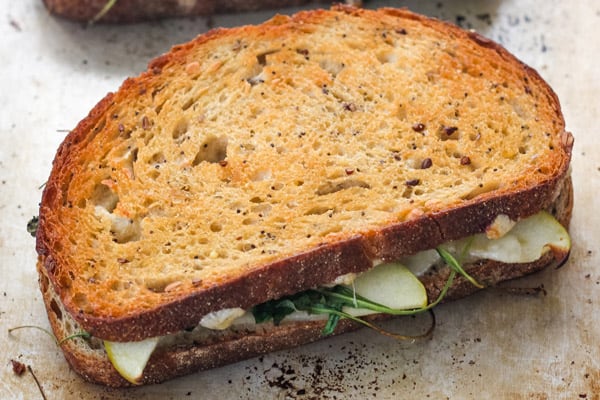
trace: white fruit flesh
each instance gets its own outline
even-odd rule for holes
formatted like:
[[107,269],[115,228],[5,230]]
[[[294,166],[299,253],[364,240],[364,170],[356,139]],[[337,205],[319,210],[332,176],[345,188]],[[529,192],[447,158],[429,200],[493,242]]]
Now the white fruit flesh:
[[[502,236],[496,239],[490,239],[484,234],[480,234],[443,244],[442,247],[459,258],[462,263],[485,259],[508,263],[526,263],[535,261],[548,251],[552,251],[559,256],[564,256],[569,252],[571,245],[569,234],[563,226],[549,213],[543,211],[518,222]],[[432,265],[439,261],[439,256],[435,250],[427,250],[399,260],[418,276],[422,274]]]
[[110,361],[120,375],[128,381],[134,384],[138,384],[143,374],[144,369],[160,338],[161,337],[155,337],[136,342],[116,342],[104,341],[105,350]]
[[[423,285],[414,274],[401,264],[395,263],[389,263],[387,264],[381,264],[370,270],[360,275],[353,283],[353,287],[357,294],[374,302],[395,309],[407,310],[425,307],[427,304],[427,294]],[[352,315],[357,316],[374,313],[370,310],[345,307],[344,311]]]
[[509,263],[524,263],[536,261],[545,253],[550,250],[566,254],[570,248],[570,238],[565,228],[547,212],[541,212],[519,222],[503,236],[495,240],[490,240],[483,234],[475,236],[469,248],[470,257],[478,259],[489,259]]

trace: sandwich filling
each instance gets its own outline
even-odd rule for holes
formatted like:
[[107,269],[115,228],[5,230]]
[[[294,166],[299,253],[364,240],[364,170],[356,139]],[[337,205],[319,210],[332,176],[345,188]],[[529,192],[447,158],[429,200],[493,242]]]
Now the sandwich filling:
[[[361,274],[347,274],[339,277],[329,285],[258,305],[249,310],[238,308],[221,309],[205,315],[194,330],[208,334],[212,331],[251,326],[255,327],[266,322],[276,324],[299,321],[327,320],[324,334],[332,333],[339,318],[349,318],[364,323],[359,317],[372,314],[383,313],[398,315],[421,312],[430,309],[443,297],[428,305],[427,292],[418,277],[443,264],[450,264],[444,255],[448,254],[451,259],[465,264],[485,259],[506,263],[526,263],[536,261],[549,251],[553,252],[558,259],[563,258],[568,254],[571,245],[568,232],[554,217],[544,210],[532,216],[516,222],[503,215],[498,216],[486,232],[455,241],[445,243],[435,249],[427,250],[391,263],[374,260],[374,268]],[[148,360],[157,347],[168,346],[177,342],[177,334],[151,338],[138,342],[117,342],[103,341],[109,359],[115,368],[125,379],[134,384],[139,383]],[[322,302],[323,296],[346,299],[337,306]]]

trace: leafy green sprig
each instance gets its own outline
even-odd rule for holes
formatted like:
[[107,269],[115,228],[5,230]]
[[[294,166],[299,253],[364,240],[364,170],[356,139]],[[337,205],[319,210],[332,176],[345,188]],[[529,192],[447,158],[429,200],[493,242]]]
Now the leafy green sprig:
[[451,270],[455,271],[464,277],[474,286],[480,289],[484,289],[484,286],[478,282],[472,277],[466,273],[457,259],[453,257],[451,253],[439,246],[436,250],[440,256],[444,261],[451,269]]
[[[442,301],[452,285],[457,274],[461,275],[477,288],[484,288],[474,278],[467,274],[455,257],[443,248],[437,247],[437,252],[450,269],[450,274],[436,300],[423,307],[411,309],[396,309],[377,303],[357,294],[354,290],[346,286],[338,285],[331,288],[321,288],[308,290],[291,296],[287,296],[277,300],[273,300],[257,305],[252,310],[256,323],[269,322],[271,319],[276,326],[287,316],[295,311],[304,311],[310,314],[325,314],[329,315],[327,322],[322,331],[323,335],[329,335],[333,333],[340,319],[348,319],[374,329],[380,333],[399,339],[412,339],[430,336],[435,325],[435,317],[431,310]],[[383,314],[408,316],[428,312],[432,315],[432,324],[429,330],[419,337],[400,335],[385,331],[364,319],[343,311],[344,307],[366,309]]]

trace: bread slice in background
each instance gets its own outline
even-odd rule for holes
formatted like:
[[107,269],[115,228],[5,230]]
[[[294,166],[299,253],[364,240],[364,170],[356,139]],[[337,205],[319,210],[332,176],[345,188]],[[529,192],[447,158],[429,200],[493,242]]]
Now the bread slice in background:
[[[392,260],[485,230],[501,213],[517,220],[552,208],[566,225],[571,205],[568,177],[572,138],[566,131],[557,97],[539,75],[499,46],[477,34],[403,10],[385,9],[374,11],[337,7],[276,17],[262,25],[214,30],[152,61],[144,74],[127,80],[116,93],[108,94],[67,137],[58,151],[42,200],[37,241],[43,289],[55,328],[67,320],[96,337],[116,341],[130,341],[173,333],[196,325],[203,315],[224,308],[244,308],[333,281],[338,276],[371,268],[374,260]],[[532,264],[504,271],[499,264],[485,263],[492,284],[542,268],[552,261],[546,258]],[[270,334],[256,341],[257,350],[237,351],[248,356],[314,339],[312,333],[298,343],[269,341]],[[234,361],[224,355],[219,361],[203,357],[204,366],[193,361],[179,372]],[[82,362],[68,343],[63,346],[73,366]],[[114,382],[113,378],[95,378],[78,365],[74,368],[92,380]],[[148,375],[151,382],[162,380],[163,372]],[[436,286],[433,278],[428,287],[433,294]],[[235,346],[247,346],[246,338]]]
[[[325,3],[325,0],[204,0],[117,0],[110,10],[101,16],[96,22],[127,23],[173,17],[200,16],[208,16],[219,13],[231,13],[253,11],[264,9],[272,9],[305,5],[311,3]],[[51,13],[72,20],[86,22],[94,20],[101,12],[109,0],[43,0],[44,4]]]

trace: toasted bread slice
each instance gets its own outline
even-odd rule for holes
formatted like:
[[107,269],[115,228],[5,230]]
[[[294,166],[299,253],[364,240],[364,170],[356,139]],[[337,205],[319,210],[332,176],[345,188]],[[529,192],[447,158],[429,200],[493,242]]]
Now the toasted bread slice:
[[341,7],[277,17],[261,25],[214,30],[152,61],[147,72],[126,81],[117,93],[108,94],[64,140],[57,154],[41,203],[37,245],[42,271],[66,311],[92,336],[114,341],[131,341],[172,333],[196,325],[203,315],[224,308],[244,308],[333,281],[340,275],[368,270],[376,259],[391,260],[483,231],[502,213],[515,221],[551,207],[566,182],[573,140],[565,128],[557,97],[539,75],[499,46],[477,34],[403,10],[387,9],[372,11]]
[[[232,363],[270,352],[289,348],[321,339],[324,321],[284,322],[278,326],[271,324],[258,325],[251,328],[231,329],[224,331],[213,331],[203,338],[186,339],[185,335],[178,335],[154,352],[139,383],[144,384],[159,383],[175,377]],[[76,337],[62,342],[61,347],[72,368],[86,379],[93,382],[115,387],[132,385],[116,371],[107,357],[102,342],[94,338],[86,339]],[[464,266],[466,271],[478,281],[483,283],[488,287],[496,286],[500,283],[536,272],[556,262],[552,254],[548,252],[541,258],[533,262],[508,264],[490,260],[481,260]],[[51,326],[59,339],[80,333],[81,328],[66,311],[48,278],[42,261],[38,265],[40,276],[40,283]],[[560,194],[548,210],[556,217],[561,224],[568,227],[573,205],[573,195],[571,179],[567,178],[561,186]],[[426,288],[428,296],[432,301],[437,298],[447,278],[449,271],[446,267],[420,277]],[[457,278],[444,301],[453,300],[469,295],[478,289],[465,279]],[[346,320],[341,320],[334,333],[336,335],[360,328],[362,325]],[[378,315],[373,318],[384,318],[389,316]]]

